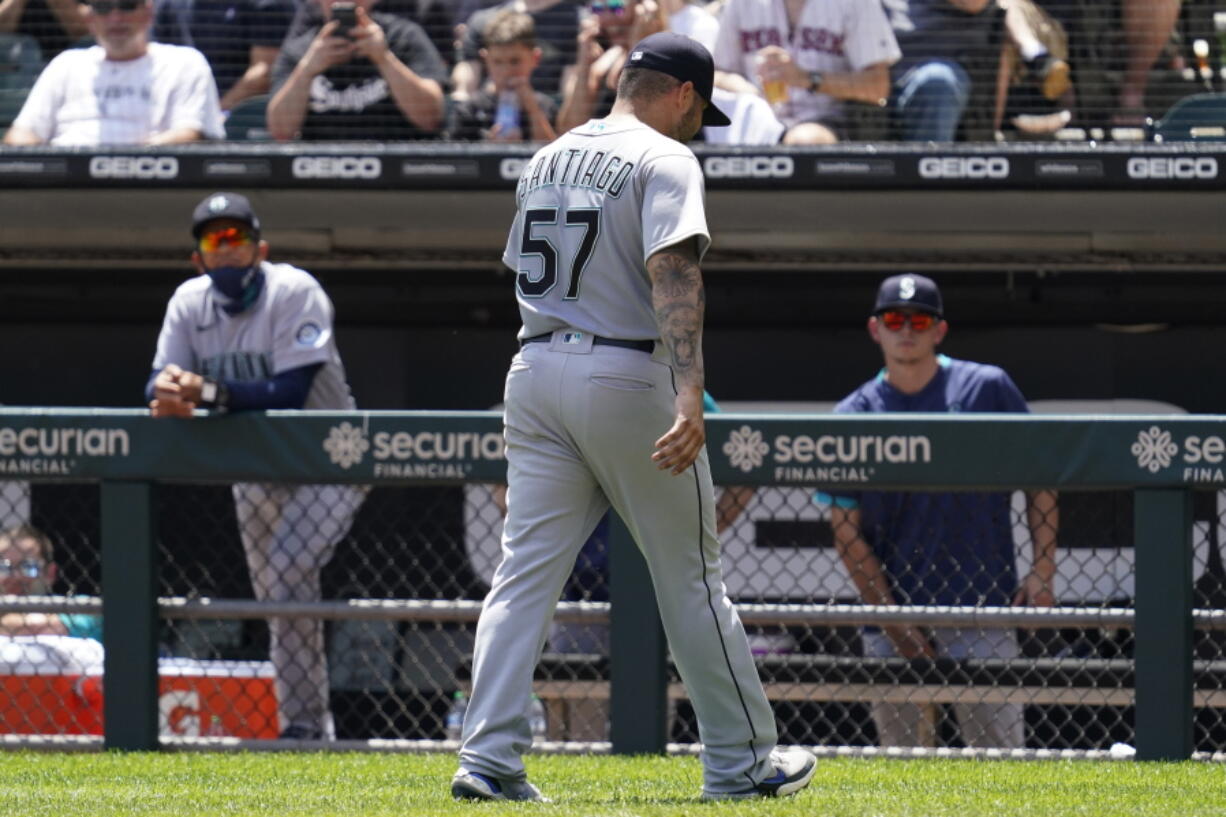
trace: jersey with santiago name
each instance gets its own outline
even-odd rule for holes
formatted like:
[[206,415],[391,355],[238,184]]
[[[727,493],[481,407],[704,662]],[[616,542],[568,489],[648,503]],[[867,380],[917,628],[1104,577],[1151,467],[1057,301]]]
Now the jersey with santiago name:
[[207,275],[199,275],[181,284],[169,302],[153,365],[157,371],[172,363],[184,369],[222,380],[246,382],[269,379],[286,371],[314,364],[323,364],[314,378],[304,409],[347,410],[355,408],[333,333],[333,305],[316,279],[308,273],[289,265],[264,262],[261,266],[266,279],[261,294],[249,308],[234,316],[224,312]]
[[710,244],[704,209],[704,183],[699,163],[690,148],[631,118],[618,121],[594,120],[577,127],[537,152],[523,169],[516,191],[518,208],[502,259],[517,276],[517,296],[523,323],[520,339],[570,327],[603,337],[632,340],[659,338],[652,302],[652,287],[645,261],[658,250],[696,236],[700,259]]
[[[1008,605],[1017,584],[1015,550],[1009,494],[995,492],[922,493],[918,492],[840,492],[833,501],[840,506],[861,508],[861,534],[877,555],[890,578],[896,602],[903,604]],[[896,412],[1029,412],[1020,390],[1003,370],[994,366],[940,356],[938,373],[918,394],[905,394],[892,386],[881,373],[836,405],[835,413]]]
[[133,60],[119,61],[108,60],[101,46],[66,50],[52,60],[40,75],[12,126],[31,131],[48,144],[57,146],[142,145],[155,135],[184,127],[199,130],[205,138],[224,139],[224,129],[215,82],[205,57],[195,48],[150,42],[146,55]]
[[[719,19],[719,33],[714,54],[715,66],[718,70],[740,74],[761,88],[755,57],[760,49],[772,45],[786,48],[799,68],[806,72],[841,73],[859,71],[877,63],[893,64],[902,55],[880,2],[873,0],[810,0],[803,7],[798,25],[790,32],[784,0],[728,0]],[[789,86],[788,99],[777,111],[778,118],[789,127],[801,122],[815,121],[830,122],[842,119],[842,102],[831,96]]]

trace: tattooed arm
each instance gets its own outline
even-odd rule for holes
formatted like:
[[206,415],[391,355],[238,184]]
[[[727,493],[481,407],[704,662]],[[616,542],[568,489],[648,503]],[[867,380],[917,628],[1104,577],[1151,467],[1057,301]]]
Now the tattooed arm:
[[646,262],[652,285],[652,300],[661,339],[671,356],[677,393],[675,400],[675,420],[669,431],[657,441],[653,459],[660,470],[670,470],[675,475],[684,472],[699,455],[705,443],[703,409],[704,370],[702,352],[702,334],[705,304],[705,294],[698,259],[697,240],[692,238],[657,251]]

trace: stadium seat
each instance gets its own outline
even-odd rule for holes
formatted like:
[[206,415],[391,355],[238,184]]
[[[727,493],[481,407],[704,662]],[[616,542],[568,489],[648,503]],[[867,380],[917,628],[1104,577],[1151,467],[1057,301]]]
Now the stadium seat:
[[1201,93],[1189,96],[1176,102],[1153,126],[1153,137],[1155,142],[1207,140],[1221,140],[1226,137],[1226,93]]
[[19,112],[30,90],[43,68],[44,63],[39,45],[35,39],[26,35],[7,33],[0,35],[0,127],[7,128]]
[[267,141],[271,140],[266,121],[266,110],[270,95],[257,95],[240,101],[229,113],[225,123],[226,139],[234,141]]

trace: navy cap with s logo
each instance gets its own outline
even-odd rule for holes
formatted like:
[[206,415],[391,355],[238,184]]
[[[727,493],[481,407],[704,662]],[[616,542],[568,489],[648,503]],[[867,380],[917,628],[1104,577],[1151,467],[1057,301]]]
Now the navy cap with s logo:
[[248,224],[257,236],[260,232],[260,223],[248,199],[240,194],[229,192],[218,192],[212,194],[200,202],[194,210],[192,233],[198,239],[205,225],[217,219],[230,219]]
[[932,313],[938,316],[943,316],[943,304],[940,290],[932,279],[916,274],[908,273],[887,278],[879,287],[874,308],[874,314],[893,308],[912,308]]
[[712,103],[714,67],[712,55],[701,43],[683,34],[666,31],[644,37],[632,48],[626,62],[626,67],[644,68],[664,73],[681,81],[693,83],[695,90],[708,104],[703,113],[702,125],[719,127],[731,125],[729,118]]

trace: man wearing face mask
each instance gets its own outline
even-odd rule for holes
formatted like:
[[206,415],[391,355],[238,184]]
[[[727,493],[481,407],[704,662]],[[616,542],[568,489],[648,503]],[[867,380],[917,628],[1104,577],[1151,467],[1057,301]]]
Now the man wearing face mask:
[[[207,408],[214,414],[245,410],[288,409],[351,410],[355,408],[333,333],[333,305],[316,279],[300,268],[268,262],[269,243],[260,239],[260,222],[245,196],[221,191],[206,198],[194,209],[192,233],[197,243],[191,262],[200,274],[179,285],[168,305],[146,394],[153,417],[193,417],[194,408]],[[366,490],[364,486],[255,484],[233,485],[238,525],[256,599],[276,601],[317,601],[320,597],[320,572],[349,528]],[[270,650],[275,676],[282,738],[310,740],[331,739],[336,735],[328,707],[328,681],[321,620],[269,618]]]

